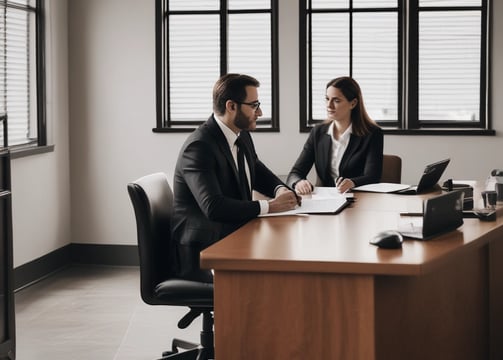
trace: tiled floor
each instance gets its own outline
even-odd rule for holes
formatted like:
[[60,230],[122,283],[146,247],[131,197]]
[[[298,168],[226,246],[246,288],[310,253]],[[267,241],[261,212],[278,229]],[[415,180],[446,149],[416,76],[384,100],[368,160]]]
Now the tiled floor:
[[16,360],[50,359],[55,360],[150,360],[159,358],[163,350],[168,350],[173,336],[198,343],[202,322],[198,318],[188,329],[177,329],[177,322],[186,312],[186,308],[147,305],[142,302],[139,293],[139,269],[134,267],[82,267],[74,266],[57,273],[31,286],[16,292]]

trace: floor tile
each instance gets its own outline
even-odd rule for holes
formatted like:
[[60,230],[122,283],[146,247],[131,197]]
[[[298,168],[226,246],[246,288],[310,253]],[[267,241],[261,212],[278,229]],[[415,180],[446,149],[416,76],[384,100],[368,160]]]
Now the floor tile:
[[169,349],[173,336],[189,341],[198,342],[202,321],[198,319],[187,329],[177,329],[177,322],[189,309],[181,307],[151,306],[143,303],[139,294],[139,268],[133,267],[73,266],[56,273],[35,284],[16,292],[16,360],[46,359],[57,360],[149,360],[157,359],[163,351]]

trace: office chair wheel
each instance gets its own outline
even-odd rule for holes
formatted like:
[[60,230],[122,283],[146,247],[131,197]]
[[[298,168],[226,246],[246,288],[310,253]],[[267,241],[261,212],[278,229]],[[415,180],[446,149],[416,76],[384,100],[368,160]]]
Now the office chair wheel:
[[169,352],[164,353],[172,353],[157,360],[214,360],[213,351],[207,351],[207,349],[197,348],[193,349],[187,350],[180,352],[175,353]]
[[172,350],[167,352],[163,353],[163,356],[165,356],[165,353],[178,353],[180,349],[187,350],[189,350],[194,349],[199,347],[199,344],[194,343],[190,342],[180,339],[175,338],[172,342]]
[[174,353],[170,355],[164,356],[157,360],[197,360],[198,352],[199,352],[197,348],[193,349],[192,349],[180,352]]
[[196,359],[197,360],[213,360],[214,358],[214,353],[213,349],[201,348],[200,350],[199,348],[199,353]]
[[[187,350],[180,352],[174,352],[168,351],[163,353],[163,356],[162,358],[158,359],[159,360],[197,360],[198,354],[199,354],[199,350],[198,348],[194,348],[192,349]],[[171,353],[165,356],[164,355],[165,353]]]
[[172,349],[169,351],[164,351],[160,360],[175,359],[180,359],[184,360],[186,359],[195,360],[198,353],[199,344],[197,344],[183,340],[174,338],[172,342]]
[[208,313],[206,317],[206,331],[201,331],[201,345],[175,338],[172,342],[172,350],[163,352],[162,354],[162,358],[157,360],[214,360],[213,336],[213,332],[208,332],[208,326],[212,326],[212,318],[211,313]]
[[[214,347],[203,347],[200,345],[178,339],[174,339],[172,345],[172,351],[166,351],[162,353],[162,358],[157,360],[214,360]],[[211,339],[213,338],[211,335]]]

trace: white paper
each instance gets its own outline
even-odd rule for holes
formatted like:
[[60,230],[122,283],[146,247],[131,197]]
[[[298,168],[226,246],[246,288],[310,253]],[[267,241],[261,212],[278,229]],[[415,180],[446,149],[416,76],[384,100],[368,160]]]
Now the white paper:
[[315,187],[314,191],[311,194],[311,198],[314,199],[337,199],[344,198],[353,197],[353,193],[340,193],[338,189],[335,187]]
[[410,185],[393,183],[376,183],[372,184],[368,184],[353,188],[353,190],[358,191],[376,192],[383,193],[388,193],[406,189],[410,187]]

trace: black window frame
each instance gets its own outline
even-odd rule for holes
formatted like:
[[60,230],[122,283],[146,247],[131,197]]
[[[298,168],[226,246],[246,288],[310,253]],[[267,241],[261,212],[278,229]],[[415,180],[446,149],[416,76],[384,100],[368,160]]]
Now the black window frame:
[[[299,67],[300,99],[299,108],[300,112],[299,123],[300,132],[309,132],[312,127],[324,120],[312,118],[311,50],[309,44],[311,43],[310,22],[308,18],[310,14],[326,12],[334,13],[339,12],[350,13],[350,18],[353,13],[373,11],[377,12],[397,10],[398,20],[397,38],[398,46],[398,81],[397,92],[399,118],[395,121],[377,121],[385,133],[393,134],[420,135],[494,135],[495,131],[492,128],[490,113],[490,52],[491,24],[490,0],[481,0],[482,6],[428,7],[419,7],[419,0],[397,1],[397,8],[353,8],[350,0],[348,9],[308,9],[307,5],[311,5],[311,0],[299,0]],[[464,11],[481,10],[480,94],[479,115],[479,120],[476,124],[463,121],[419,121],[419,90],[419,61],[418,57],[419,33],[419,11],[445,11],[447,10]],[[352,30],[350,27],[350,71],[347,75],[352,76]]]
[[[198,119],[178,121],[170,118],[169,87],[169,71],[168,14],[219,14],[220,18],[220,75],[226,74],[228,66],[227,49],[227,26],[228,22],[227,15],[233,14],[260,13],[271,13],[271,19],[271,113],[271,118],[260,117],[257,121],[257,127],[253,132],[279,132],[279,60],[278,37],[278,1],[270,0],[271,6],[270,11],[256,10],[229,10],[227,6],[227,0],[220,0],[220,10],[180,11],[168,11],[169,0],[156,0],[155,11],[156,75],[156,126],[151,130],[158,133],[171,132],[191,132],[198,126],[204,123],[207,119]],[[213,111],[208,108],[208,115]]]
[[[5,6],[35,13],[35,43],[36,61],[35,65],[36,91],[36,115],[37,137],[33,141],[22,144],[8,146],[11,152],[12,158],[16,158],[45,152],[52,150],[53,146],[48,146],[47,135],[46,95],[46,77],[45,54],[46,39],[45,28],[45,0],[36,0],[35,7],[28,5],[23,5],[16,3],[9,3],[7,0]],[[7,108],[7,118],[9,113]]]

